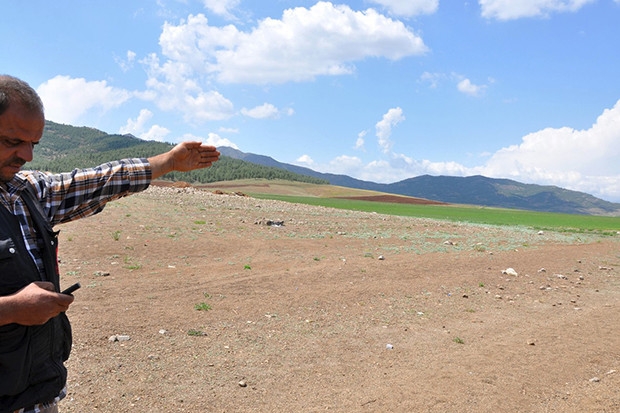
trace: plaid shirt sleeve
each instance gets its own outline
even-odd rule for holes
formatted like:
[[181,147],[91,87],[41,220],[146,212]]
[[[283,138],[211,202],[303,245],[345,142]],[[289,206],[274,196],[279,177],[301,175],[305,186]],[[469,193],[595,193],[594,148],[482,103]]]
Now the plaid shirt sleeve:
[[45,211],[50,219],[52,225],[67,222],[92,215],[102,211],[107,202],[115,200],[130,194],[147,189],[151,181],[151,168],[147,160],[135,158],[106,163],[94,168],[84,169],[76,169],[68,173],[57,174],[38,172],[33,172],[28,178],[37,190]]

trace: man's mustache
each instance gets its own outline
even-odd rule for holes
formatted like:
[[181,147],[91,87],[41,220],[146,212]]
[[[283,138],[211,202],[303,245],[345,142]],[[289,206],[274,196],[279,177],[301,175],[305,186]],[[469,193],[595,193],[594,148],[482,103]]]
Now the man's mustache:
[[7,165],[11,165],[18,166],[21,168],[21,167],[28,162],[23,159],[18,157],[12,157],[7,163]]

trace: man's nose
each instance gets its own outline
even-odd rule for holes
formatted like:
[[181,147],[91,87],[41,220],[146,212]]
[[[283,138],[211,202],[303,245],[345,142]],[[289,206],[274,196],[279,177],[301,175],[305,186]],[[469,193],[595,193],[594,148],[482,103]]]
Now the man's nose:
[[27,162],[29,162],[33,160],[33,145],[29,142],[24,142],[19,145],[16,155],[21,159]]

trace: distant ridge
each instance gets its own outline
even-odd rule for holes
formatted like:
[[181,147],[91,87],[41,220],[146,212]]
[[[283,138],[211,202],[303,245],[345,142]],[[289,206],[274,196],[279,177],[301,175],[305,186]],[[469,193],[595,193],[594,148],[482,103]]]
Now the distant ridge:
[[[606,216],[620,216],[620,204],[605,201],[588,194],[556,187],[521,183],[506,179],[494,179],[481,176],[459,177],[423,175],[388,184],[383,184],[360,180],[344,175],[321,173],[311,169],[279,162],[268,156],[247,153],[228,147],[219,147],[223,157],[209,169],[182,173],[173,172],[166,175],[164,179],[197,183],[208,183],[244,179],[277,179],[318,184],[328,184],[357,189],[371,190],[455,204],[466,204],[491,207],[513,208],[537,211]],[[131,135],[108,134],[90,127],[78,127],[46,121],[43,139],[36,147],[34,160],[23,167],[58,172],[69,171],[75,168],[94,166],[112,160],[130,157],[148,157],[168,150],[173,146],[168,143],[141,140]]]
[[330,184],[352,188],[371,190],[428,199],[450,203],[520,209],[545,212],[609,216],[620,216],[620,204],[606,201],[585,193],[556,187],[522,183],[507,179],[495,179],[482,176],[457,177],[424,175],[389,184],[383,184],[360,180],[344,175],[329,174],[317,172],[311,169],[279,162],[267,156],[245,153],[230,147],[221,147],[220,151],[223,155],[249,162],[280,168],[293,172],[327,180]]

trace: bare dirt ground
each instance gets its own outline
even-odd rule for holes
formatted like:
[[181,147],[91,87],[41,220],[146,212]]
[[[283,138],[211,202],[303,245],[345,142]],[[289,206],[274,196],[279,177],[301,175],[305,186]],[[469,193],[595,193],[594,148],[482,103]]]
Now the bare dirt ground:
[[[620,412],[620,236],[602,237],[447,222],[327,209],[213,193],[189,188],[155,188],[111,204],[97,216],[61,226],[60,265],[63,287],[79,281],[82,285],[68,314],[74,326],[74,348],[69,362],[69,395],[60,405],[62,412],[322,412]],[[284,226],[266,225],[283,220]],[[518,274],[503,273],[510,267]]]

